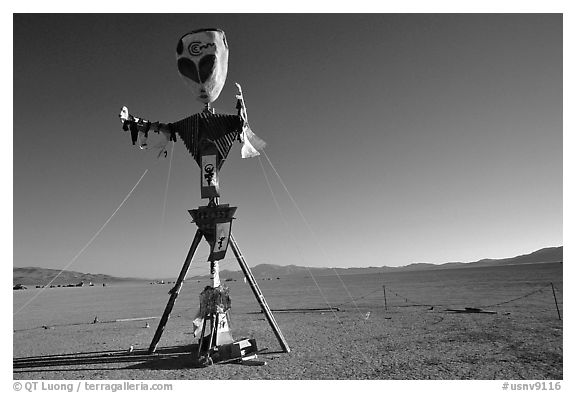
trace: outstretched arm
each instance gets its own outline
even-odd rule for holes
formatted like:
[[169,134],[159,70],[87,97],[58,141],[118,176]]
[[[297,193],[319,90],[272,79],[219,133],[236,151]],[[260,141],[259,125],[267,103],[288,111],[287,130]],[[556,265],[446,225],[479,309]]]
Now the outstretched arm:
[[148,136],[149,131],[166,134],[170,135],[170,140],[176,140],[174,135],[171,132],[167,124],[156,122],[153,123],[148,120],[134,116],[128,112],[128,108],[124,106],[119,115],[123,126],[122,127],[124,131],[130,130],[132,143],[134,146],[140,133],[143,141],[140,145],[141,148],[146,148],[146,139]]

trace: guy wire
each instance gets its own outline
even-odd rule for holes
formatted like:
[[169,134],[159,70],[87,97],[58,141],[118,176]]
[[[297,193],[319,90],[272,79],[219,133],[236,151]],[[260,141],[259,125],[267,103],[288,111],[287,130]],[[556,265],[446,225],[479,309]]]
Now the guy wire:
[[[287,187],[281,178],[278,172],[272,163],[265,151],[263,153],[272,169],[273,169],[278,179],[298,212],[308,230],[312,235],[315,241],[319,248],[322,252],[327,260],[330,260],[329,255],[321,244],[316,234],[313,230],[311,226],[291,194],[288,190]],[[342,285],[354,306],[361,316],[364,315],[358,306],[336,269],[332,269]]]
[[[338,324],[340,324],[348,336],[352,336],[351,332],[347,328],[343,322],[338,316],[328,300],[327,299],[319,284],[309,268],[305,266],[309,274],[317,288],[324,301],[332,313]],[[269,181],[264,167],[261,162],[260,157],[257,158],[259,162],[265,178],[267,185],[278,210],[280,216],[285,226],[288,228],[288,226],[284,216],[282,213]],[[361,350],[354,344],[353,344],[356,348],[361,356],[368,365],[372,366],[371,362]],[[301,260],[304,261],[303,257],[302,252],[298,246],[296,241],[296,248]],[[268,160],[282,184],[284,185],[277,172],[272,165],[265,152],[264,154]],[[289,232],[295,241],[292,231]],[[289,195],[289,193],[285,186],[283,187]],[[377,370],[374,367],[371,368],[375,371]],[[297,206],[296,205],[295,201],[292,202]]]
[[161,233],[162,236],[164,232],[165,217],[166,215],[167,200],[169,185],[171,173],[172,163],[174,154],[174,150],[175,142],[172,142],[172,146],[170,156],[168,172],[165,189],[164,196],[162,212],[161,225],[160,229]]
[[58,273],[47,285],[42,288],[16,311],[12,315],[16,315],[26,307],[47,288],[61,275],[63,271],[69,268],[84,252],[108,224],[115,215],[128,199],[139,184],[142,180],[149,170],[147,168],[139,179],[112,214],[84,246],[68,263],[65,267],[61,269]]
[[[261,160],[257,158],[263,172],[266,182],[279,214],[282,221],[287,230],[289,230],[287,222],[283,214],[279,204],[275,196]],[[307,266],[306,267],[309,274],[314,282],[324,301],[330,310],[331,310],[338,322],[344,326],[338,317],[335,313],[332,307],[318,283],[316,279]],[[303,259],[301,252],[300,247],[296,246],[299,255],[301,260]],[[296,244],[298,244],[292,232],[288,231]]]

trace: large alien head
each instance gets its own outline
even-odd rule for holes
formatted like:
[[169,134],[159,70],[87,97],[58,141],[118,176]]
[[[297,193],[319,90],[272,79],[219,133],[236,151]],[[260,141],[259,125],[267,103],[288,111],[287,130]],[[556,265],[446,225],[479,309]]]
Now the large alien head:
[[228,60],[228,47],[224,31],[217,29],[199,29],[186,34],[179,40],[177,47],[177,58],[178,70],[187,86],[192,89],[198,101],[205,103],[211,103],[217,99],[224,85],[227,76]]

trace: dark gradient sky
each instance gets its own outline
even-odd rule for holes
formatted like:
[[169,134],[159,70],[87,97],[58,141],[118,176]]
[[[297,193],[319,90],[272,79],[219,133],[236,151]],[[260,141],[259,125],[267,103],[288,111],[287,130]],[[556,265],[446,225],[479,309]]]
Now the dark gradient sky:
[[[104,223],[146,170],[150,170],[124,206],[69,270],[127,276],[162,277],[177,276],[195,230],[187,211],[205,203],[200,197],[198,168],[180,141],[175,147],[165,213],[163,207],[169,160],[157,162],[152,152],[143,152],[132,146],[116,115],[124,104],[136,115],[164,122],[176,121],[203,109],[181,81],[176,69],[175,49],[178,38],[191,29],[216,26],[226,32],[230,50],[227,84],[214,105],[218,112],[235,113],[234,81],[242,84],[253,130],[268,143],[267,153],[312,230],[311,234],[265,159],[261,159],[283,213],[277,209],[257,159],[242,160],[237,145],[222,170],[222,201],[239,207],[232,229],[249,263],[298,264],[312,266],[395,266],[418,262],[472,261],[485,257],[507,257],[562,243],[562,16],[558,14],[486,15],[317,14],[313,15],[25,15],[14,15],[14,93],[13,172],[14,266],[65,267]],[[209,272],[206,263],[198,261],[190,274]],[[204,261],[208,250],[204,244],[197,255]],[[233,261],[225,261],[222,268],[236,266]]]

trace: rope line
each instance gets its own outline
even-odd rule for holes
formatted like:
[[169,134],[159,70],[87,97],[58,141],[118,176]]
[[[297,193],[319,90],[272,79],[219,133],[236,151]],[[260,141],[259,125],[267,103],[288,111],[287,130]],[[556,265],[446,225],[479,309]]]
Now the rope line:
[[174,155],[174,150],[175,142],[172,142],[172,146],[170,156],[169,165],[166,183],[163,202],[162,214],[160,231],[162,236],[164,232],[165,217],[166,217],[167,200],[169,185],[171,174],[173,157]]
[[[321,288],[318,282],[312,273],[310,268],[305,266],[310,276],[324,301],[330,310],[337,323],[339,324],[348,336],[352,337],[352,332],[350,332],[346,326],[336,313],[335,309],[331,305]],[[265,171],[264,167],[261,162],[260,157],[258,157],[264,176],[270,192],[274,199],[283,223],[287,228],[287,223],[285,218],[280,209]],[[290,198],[302,217],[306,221],[303,215],[295,201],[291,195],[265,152],[264,154],[268,161]],[[364,360],[366,364],[370,366],[373,371],[377,371],[365,354],[358,347],[355,343],[353,343],[357,351]],[[294,234],[290,231],[291,236],[296,245],[296,249],[302,262],[304,260],[301,249],[295,239]],[[349,295],[350,294],[346,287],[345,288]],[[356,307],[360,313],[360,309],[356,306]]]
[[[510,303],[515,301],[529,297],[537,293],[542,292],[549,287],[549,285],[545,285],[540,288],[515,298],[500,302],[481,306],[479,307],[492,307]],[[393,291],[388,291],[398,297],[402,299],[406,302],[415,303],[409,306],[446,306],[450,304],[425,304],[421,302],[416,301],[401,295]],[[395,307],[401,307],[403,306],[397,305]],[[365,295],[368,296],[369,294]]]
[[112,219],[128,199],[136,188],[140,183],[149,170],[147,168],[139,179],[112,214],[98,230],[82,248],[68,263],[65,267],[61,269],[55,277],[43,288],[42,288],[12,315],[16,315],[20,312],[26,307],[34,300],[60,276],[62,272],[69,268],[77,260],[99,235]]
[[[261,161],[260,157],[258,157],[258,161],[262,170],[265,180],[273,200],[275,204],[281,219],[283,223],[287,230],[288,230],[288,224],[272,188],[264,167]],[[332,312],[337,321],[343,326],[344,326],[336,314],[332,307],[311,271],[306,265],[307,272],[308,272],[319,292],[324,301],[328,307]],[[296,248],[300,258],[300,260],[304,261],[303,255],[299,246],[292,231],[288,231],[293,240],[296,245]]]
[[380,288],[366,294],[366,295],[359,297],[356,298],[351,301],[345,302],[337,305],[334,307],[338,307],[352,303],[354,301],[364,299],[374,293],[379,292],[380,292],[381,289]]
[[491,307],[509,303],[528,297],[541,292],[549,286],[547,284],[546,286],[526,294],[519,297],[515,298],[505,301],[488,305],[482,306],[483,307]]
[[[327,260],[331,260],[328,254],[324,248],[321,244],[318,237],[308,221],[297,203],[295,199],[289,191],[287,187],[273,164],[268,156],[264,150],[263,153],[268,162],[270,166],[273,170],[282,186],[298,212],[300,216],[306,227],[313,237],[316,244],[321,251],[324,256]],[[331,268],[334,272],[340,282],[347,293],[359,314],[364,317],[363,313],[359,308],[347,287],[338,273],[336,269]],[[269,187],[271,186],[267,180]]]
[[45,325],[28,328],[18,329],[14,329],[13,332],[16,333],[27,331],[43,329],[51,329],[63,327],[77,326],[88,325],[107,324],[111,323],[134,322],[141,322],[145,320],[152,319],[158,319],[162,316],[154,316],[152,317],[137,318],[134,320],[124,320],[122,319],[106,320],[94,322],[82,322],[59,324],[49,325]]
[[444,304],[424,304],[421,302],[415,301],[399,294],[393,291],[390,291],[392,294],[403,299],[406,303],[408,302],[415,303],[410,306],[441,306]]

